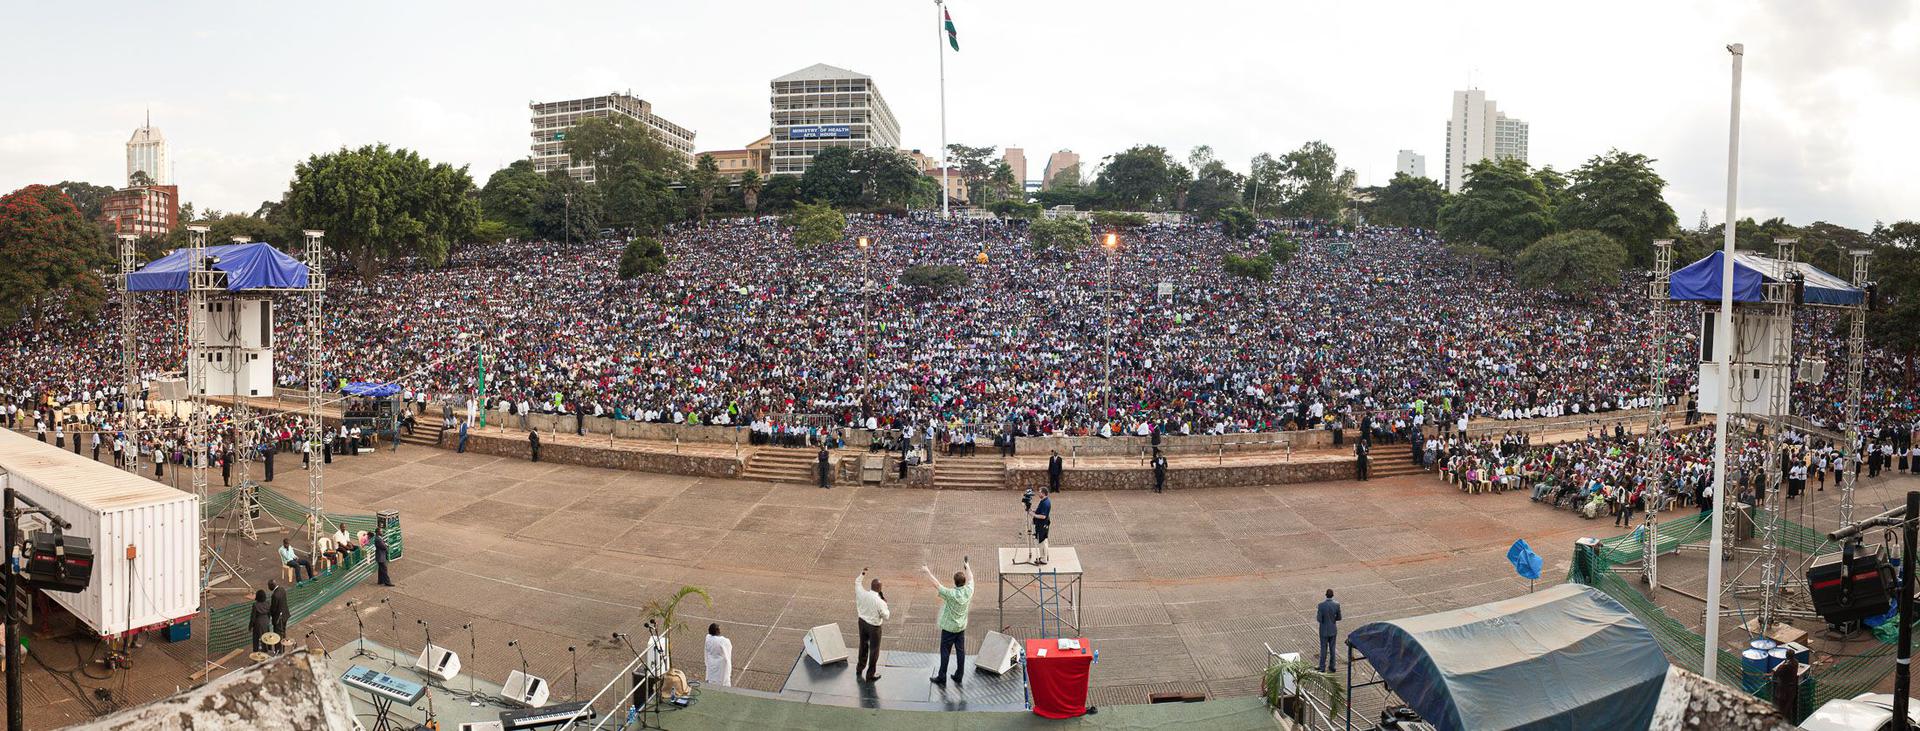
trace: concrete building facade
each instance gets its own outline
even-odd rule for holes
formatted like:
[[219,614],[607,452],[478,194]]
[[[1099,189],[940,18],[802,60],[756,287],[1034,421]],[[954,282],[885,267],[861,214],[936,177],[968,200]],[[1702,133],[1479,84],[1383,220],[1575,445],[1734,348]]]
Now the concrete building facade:
[[100,222],[116,234],[126,233],[146,237],[165,236],[178,225],[179,199],[176,185],[150,185],[125,188],[109,194],[103,203]]
[[1074,168],[1080,165],[1080,157],[1075,153],[1069,150],[1061,150],[1050,155],[1043,174],[1042,185],[1043,189],[1051,187],[1058,173],[1069,168]]
[[1527,160],[1528,126],[1524,121],[1508,117],[1498,110],[1496,103],[1487,99],[1484,90],[1454,91],[1446,132],[1445,187],[1450,193],[1459,193],[1464,186],[1467,168],[1474,163],[1487,159],[1512,159]]
[[143,126],[135,130],[126,145],[126,176],[129,186],[135,172],[144,172],[153,185],[172,185],[169,144],[160,130],[151,126],[150,117]]
[[554,170],[565,169],[570,177],[592,183],[596,178],[591,163],[575,163],[565,151],[565,132],[583,120],[618,116],[643,125],[661,142],[681,154],[688,165],[692,165],[696,132],[672,122],[654,113],[651,103],[627,93],[610,93],[602,96],[551,102],[530,102],[532,159],[537,172],[544,174]]
[[771,136],[764,136],[740,149],[707,151],[696,154],[696,159],[700,156],[710,156],[714,158],[719,172],[731,179],[737,180],[743,176],[746,171],[751,170],[764,179],[770,172],[771,146]]
[[1015,183],[1023,191],[1027,182],[1027,164],[1023,149],[1016,147],[1006,147],[1003,151],[1003,159],[1008,165],[1012,171]]
[[1396,174],[1404,174],[1414,177],[1426,177],[1424,156],[1409,150],[1402,149],[1398,153],[1395,169]]
[[898,149],[900,144],[900,125],[871,77],[864,74],[825,64],[816,64],[770,81],[771,175],[799,175],[805,172],[815,154],[832,146],[857,150],[873,148]]

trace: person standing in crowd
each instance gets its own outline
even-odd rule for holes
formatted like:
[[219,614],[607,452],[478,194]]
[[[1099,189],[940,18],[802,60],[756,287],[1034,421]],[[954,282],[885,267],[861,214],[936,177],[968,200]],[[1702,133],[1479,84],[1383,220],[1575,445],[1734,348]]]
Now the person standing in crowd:
[[725,637],[717,623],[710,623],[704,644],[705,684],[721,687],[730,687],[733,647],[730,638]]
[[947,671],[950,651],[955,668],[950,678],[957,683],[962,682],[966,666],[964,655],[968,612],[974,588],[973,575],[969,562],[963,562],[963,571],[954,573],[952,587],[944,586],[928,567],[923,566],[923,571],[935,587],[942,604],[938,622],[940,633],[939,649],[940,659],[939,669],[929,681],[937,685],[944,685],[948,678]]
[[467,425],[464,421],[459,424],[458,439],[456,453],[465,453],[468,441],[468,429]]
[[270,649],[263,641],[264,635],[272,631],[274,617],[267,590],[263,589],[258,589],[255,594],[255,598],[250,611],[250,629],[252,640],[253,652],[267,653]]
[[1334,600],[1334,590],[1330,588],[1325,591],[1325,599],[1317,605],[1316,617],[1319,633],[1319,658],[1317,669],[1323,672],[1335,672],[1335,646],[1338,633],[1337,624],[1342,618],[1340,604]]
[[528,436],[530,448],[530,457],[531,461],[536,463],[540,461],[540,439],[538,435],[537,429],[528,431]]
[[1363,433],[1362,438],[1358,439],[1355,445],[1356,465],[1356,479],[1363,481],[1368,480],[1369,461],[1370,450],[1368,442]]
[[1164,455],[1156,447],[1151,462],[1153,474],[1153,492],[1158,493],[1164,492],[1166,484],[1168,469],[1168,462]]
[[281,641],[272,648],[277,655],[283,653],[287,644],[288,628],[290,621],[290,612],[286,588],[270,578],[268,585],[270,596],[269,606],[272,617],[273,631],[280,636]]
[[883,623],[890,618],[890,609],[884,597],[882,583],[879,579],[873,579],[869,586],[866,578],[868,570],[864,569],[855,582],[856,611],[858,624],[858,650],[855,672],[856,679],[871,683],[875,682],[881,677],[876,670],[881,652],[882,630]]
[[830,455],[827,447],[823,445],[818,448],[817,461],[817,472],[819,487],[823,489],[830,488],[831,474]]
[[388,565],[390,556],[386,533],[386,524],[383,520],[376,523],[376,527],[372,537],[374,558],[377,566],[377,582],[380,586],[391,587],[396,586],[389,577]]
[[1060,492],[1064,467],[1063,461],[1057,449],[1053,449],[1049,458],[1047,467],[1048,483],[1048,492]]

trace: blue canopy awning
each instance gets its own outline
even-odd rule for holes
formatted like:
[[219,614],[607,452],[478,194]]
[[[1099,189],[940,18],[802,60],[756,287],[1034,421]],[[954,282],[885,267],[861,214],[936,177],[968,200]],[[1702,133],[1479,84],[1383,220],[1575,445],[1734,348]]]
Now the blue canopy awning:
[[1350,634],[1347,642],[1362,652],[1392,690],[1428,722],[1445,731],[1647,728],[1655,709],[1669,664],[1651,632],[1615,600],[1590,586],[1565,584],[1507,600],[1418,617],[1366,624]]
[[[299,289],[308,286],[308,266],[264,242],[205,246],[206,255],[217,260],[211,268],[227,273],[227,291],[239,291],[261,289]],[[132,273],[127,288],[132,291],[187,291],[189,275],[189,249],[177,249]]]
[[[1733,295],[1734,302],[1759,302],[1764,300],[1764,283],[1784,282],[1796,276],[1804,281],[1804,301],[1809,304],[1842,306],[1859,305],[1865,301],[1866,292],[1838,277],[1803,262],[1787,262],[1746,252],[1736,252],[1733,259],[1734,278]],[[1719,302],[1722,294],[1721,276],[1723,252],[1716,252],[1673,273],[1669,282],[1670,299],[1684,301]]]
[[400,393],[402,389],[398,384],[390,383],[360,382],[353,382],[346,385],[342,390],[345,395],[369,398],[384,398],[391,397]]

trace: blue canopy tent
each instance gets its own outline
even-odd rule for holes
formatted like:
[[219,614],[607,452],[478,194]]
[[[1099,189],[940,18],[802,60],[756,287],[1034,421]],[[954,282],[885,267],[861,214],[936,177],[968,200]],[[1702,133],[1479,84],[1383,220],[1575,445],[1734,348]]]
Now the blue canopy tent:
[[1508,600],[1417,617],[1367,624],[1349,634],[1348,644],[1361,651],[1393,691],[1428,722],[1445,731],[1629,729],[1648,727],[1669,665],[1651,631],[1613,599],[1589,586],[1565,584]]
[[368,398],[389,398],[400,393],[402,389],[399,385],[391,383],[359,382],[350,382],[341,390],[345,395]]
[[[1788,262],[1744,252],[1735,252],[1733,261],[1734,275],[1733,298],[1735,302],[1760,302],[1764,300],[1764,284],[1783,282],[1797,276],[1804,281],[1804,303],[1814,305],[1841,306],[1858,306],[1866,301],[1866,292],[1838,277],[1803,262]],[[1669,283],[1669,297],[1674,300],[1718,303],[1722,290],[1721,276],[1723,252],[1717,251],[1704,258],[1672,273]]]
[[[226,290],[233,291],[268,289],[299,289],[307,287],[309,271],[307,265],[264,242],[205,246],[206,256],[215,260],[211,268],[227,274]],[[188,289],[190,249],[177,249],[132,273],[126,286],[131,291],[184,291]]]

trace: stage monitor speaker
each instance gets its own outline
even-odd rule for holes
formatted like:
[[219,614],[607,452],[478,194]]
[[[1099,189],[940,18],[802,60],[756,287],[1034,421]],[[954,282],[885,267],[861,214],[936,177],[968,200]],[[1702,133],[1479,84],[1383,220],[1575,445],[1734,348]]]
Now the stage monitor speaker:
[[997,675],[1004,674],[1016,664],[1022,651],[1021,642],[1015,638],[996,631],[989,631],[984,639],[976,656],[976,667],[980,670]]
[[828,624],[815,627],[808,631],[804,639],[805,654],[820,666],[847,661],[849,656],[848,650],[840,630],[837,624]]
[[416,660],[413,668],[443,681],[450,681],[457,677],[461,668],[461,663],[457,653],[445,648],[430,644],[425,646]]
[[1828,554],[1817,558],[1807,568],[1807,582],[1815,611],[1828,623],[1843,623],[1884,614],[1891,606],[1890,592],[1894,583],[1891,568],[1883,562],[1877,554],[1862,551],[1847,558],[1847,551]]
[[512,670],[502,686],[502,696],[531,708],[538,708],[546,705],[550,694],[549,683],[543,678],[526,674],[518,670]]
[[503,731],[504,727],[501,721],[494,720],[492,721],[483,721],[462,723],[458,727],[458,731]]

